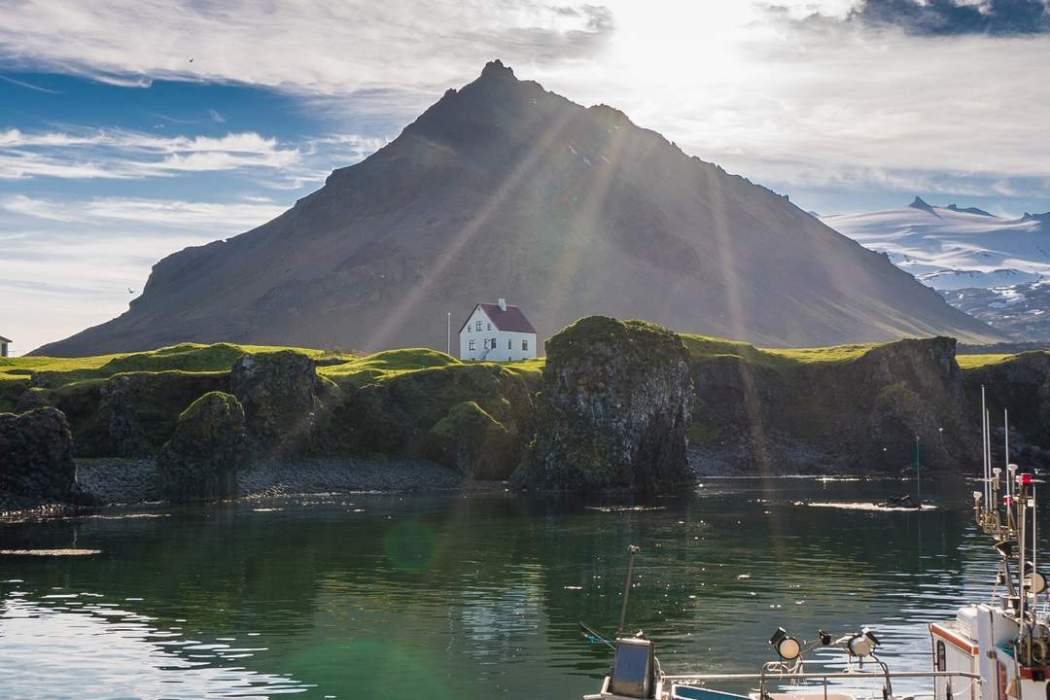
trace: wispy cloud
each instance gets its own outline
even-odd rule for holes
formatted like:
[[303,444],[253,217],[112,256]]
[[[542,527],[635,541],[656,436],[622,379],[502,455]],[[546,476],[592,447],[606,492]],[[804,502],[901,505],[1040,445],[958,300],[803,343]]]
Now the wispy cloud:
[[297,148],[283,146],[273,139],[251,132],[231,133],[221,137],[179,136],[168,138],[134,132],[106,130],[86,130],[77,133],[59,132],[25,133],[15,128],[0,132],[0,179],[16,180],[37,177],[50,177],[80,179],[126,179],[168,176],[182,172],[198,172],[249,169],[280,169],[294,167],[300,163],[301,155]]
[[201,237],[217,233],[231,235],[260,224],[280,214],[287,207],[268,199],[256,198],[230,202],[199,202],[178,200],[112,197],[97,197],[86,200],[61,200],[29,197],[25,195],[12,195],[0,199],[0,209],[17,215],[59,222],[77,222],[83,227],[116,221],[132,222],[145,225],[149,228],[161,227],[188,230]]
[[29,89],[35,91],[50,94],[61,94],[59,91],[37,85],[29,82],[16,79],[6,76],[0,74],[0,80],[10,84]]
[[424,13],[414,0],[391,0],[380,4],[359,0],[336,3],[258,3],[245,0],[211,4],[181,0],[115,0],[85,4],[68,0],[25,0],[5,10],[5,20],[0,29],[0,56],[12,65],[84,75],[110,83],[140,85],[157,78],[239,82],[297,91],[305,94],[346,95],[398,85],[409,92],[427,93],[461,81],[465,64],[476,68],[498,53],[514,63],[546,63],[589,58],[615,28],[613,12],[597,3],[577,0],[518,0],[447,0],[429,3]]

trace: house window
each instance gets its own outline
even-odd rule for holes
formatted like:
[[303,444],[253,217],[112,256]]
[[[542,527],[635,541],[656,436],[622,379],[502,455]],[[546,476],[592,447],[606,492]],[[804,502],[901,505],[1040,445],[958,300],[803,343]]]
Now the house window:
[[507,344],[507,348],[508,350],[512,350],[512,339],[508,338]]
[[491,323],[488,323],[487,326],[487,330],[491,331],[492,330],[492,326]]
[[473,338],[468,341],[468,350],[473,351],[476,349],[476,342]]
[[482,322],[481,320],[477,320],[475,325],[478,332],[482,331]]
[[528,340],[523,338],[522,343],[522,350],[524,351],[528,351]]

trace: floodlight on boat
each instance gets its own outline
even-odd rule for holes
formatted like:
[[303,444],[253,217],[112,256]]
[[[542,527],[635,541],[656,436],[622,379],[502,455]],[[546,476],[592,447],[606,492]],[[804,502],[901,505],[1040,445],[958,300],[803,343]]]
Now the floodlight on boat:
[[873,653],[878,643],[878,639],[869,630],[865,629],[860,633],[853,636],[847,641],[847,649],[851,656],[862,658],[869,656]]
[[1037,595],[1042,593],[1047,590],[1047,583],[1046,579],[1041,573],[1032,571],[1026,578],[1025,585],[1029,593]]
[[786,661],[791,661],[797,659],[801,653],[801,644],[798,640],[791,636],[782,628],[778,628],[771,637],[769,642],[780,658]]

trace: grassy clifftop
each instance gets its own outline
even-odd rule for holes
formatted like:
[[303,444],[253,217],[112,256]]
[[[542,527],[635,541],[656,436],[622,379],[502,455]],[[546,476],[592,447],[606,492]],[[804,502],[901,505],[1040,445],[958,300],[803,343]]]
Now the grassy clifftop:
[[[433,349],[407,348],[368,354],[295,347],[187,343],[145,352],[74,358],[25,357],[0,359],[0,412],[21,412],[49,405],[64,411],[73,429],[78,456],[149,457],[170,438],[180,413],[197,398],[210,391],[231,392],[231,368],[243,355],[289,351],[312,358],[326,388],[324,419],[312,436],[311,450],[321,455],[378,454],[428,456],[475,476],[502,478],[535,432],[535,406],[546,361],[541,359],[505,364],[465,362]],[[692,447],[744,469],[803,469],[815,462],[845,464],[848,457],[870,468],[907,463],[913,453],[915,435],[921,434],[928,461],[933,461],[932,445],[938,445],[941,463],[965,462],[968,455],[939,448],[962,444],[974,392],[986,383],[992,409],[1031,415],[1022,432],[1050,456],[1050,412],[1042,388],[1050,378],[1050,352],[1030,352],[1018,355],[960,355],[956,362],[954,341],[945,338],[887,344],[788,349],[759,348],[744,342],[680,333],[697,396],[688,431]],[[644,374],[652,369],[644,361],[638,364]]]
[[[55,389],[90,380],[103,380],[122,373],[176,372],[193,373],[226,372],[241,355],[289,350],[309,356],[318,363],[318,373],[337,382],[361,386],[417,371],[461,365],[459,360],[439,351],[423,348],[405,348],[364,355],[336,351],[286,346],[266,346],[219,343],[210,344],[185,343],[146,352],[68,358],[31,356],[0,359],[0,382],[32,382],[34,386]],[[542,371],[542,360],[504,364],[511,371],[521,373],[537,373]]]
[[[404,348],[364,355],[322,349],[281,346],[185,343],[151,351],[70,358],[30,356],[0,359],[0,382],[32,382],[33,386],[54,389],[89,380],[103,380],[118,374],[133,372],[227,372],[240,355],[289,350],[307,355],[317,361],[318,373],[341,384],[347,383],[357,387],[419,371],[463,365],[459,360],[439,351],[423,348]],[[785,369],[810,364],[851,362],[879,346],[875,344],[863,344],[791,349],[757,347],[749,343],[693,334],[680,334],[693,361],[702,361],[732,356],[755,366],[773,369]],[[1009,361],[1017,356],[1006,354],[958,355],[958,363],[963,370],[976,369]],[[544,359],[502,364],[511,372],[535,376],[542,372]]]

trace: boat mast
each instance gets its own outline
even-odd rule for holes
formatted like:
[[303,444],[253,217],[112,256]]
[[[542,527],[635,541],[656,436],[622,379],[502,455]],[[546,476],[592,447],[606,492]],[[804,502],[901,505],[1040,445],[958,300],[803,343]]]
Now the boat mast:
[[987,417],[985,388],[982,384],[981,389],[982,435],[982,447],[983,479],[984,485],[983,492],[986,512],[991,508],[990,499],[991,495],[990,490],[990,474],[988,460],[987,439],[988,441],[987,424]]

